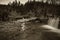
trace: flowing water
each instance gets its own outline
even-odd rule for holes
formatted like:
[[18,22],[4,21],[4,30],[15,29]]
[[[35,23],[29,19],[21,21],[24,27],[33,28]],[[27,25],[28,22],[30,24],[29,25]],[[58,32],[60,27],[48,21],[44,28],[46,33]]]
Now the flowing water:
[[[39,23],[39,22],[30,22],[30,21],[26,23],[26,21],[28,21],[28,20],[32,20],[33,18],[30,19],[17,20],[17,21],[10,23],[9,22],[4,24],[4,25],[1,25],[0,30],[1,33],[0,34],[1,39],[0,40],[1,40],[6,37],[6,40],[8,38],[8,40],[13,40],[14,38],[15,40],[41,40],[44,37],[47,40],[47,37],[50,37],[53,38],[51,37],[53,34],[51,34],[51,36],[49,34],[51,33],[47,33],[45,32],[45,33],[42,33],[40,32],[39,26],[41,26],[40,24],[42,23]],[[48,20],[48,25],[50,25],[55,27],[56,26],[57,27],[59,22],[59,18],[56,19],[53,19],[52,18]],[[53,27],[47,26],[46,27],[44,26],[45,27],[44,30],[45,28],[49,28],[50,29],[51,28],[51,29],[54,29]],[[47,36],[47,34],[48,34],[49,36]],[[3,26],[3,28],[1,28]],[[3,37],[1,37],[1,36],[3,36]],[[43,37],[40,37],[43,36]],[[2,33],[2,32],[4,32]],[[9,36],[7,37],[7,36]],[[2,35],[1,35],[2,34]],[[44,35],[43,34],[44,34]],[[45,36],[46,35],[46,36]],[[47,37],[46,37],[47,36]],[[45,37],[46,37],[46,38]],[[43,40],[44,40],[44,39]]]
[[53,27],[58,28],[59,20],[59,18],[49,18],[48,22],[48,26],[49,25]]
[[22,30],[20,31],[24,31],[26,26],[25,27],[25,22],[24,22],[21,24],[22,28],[21,26]]

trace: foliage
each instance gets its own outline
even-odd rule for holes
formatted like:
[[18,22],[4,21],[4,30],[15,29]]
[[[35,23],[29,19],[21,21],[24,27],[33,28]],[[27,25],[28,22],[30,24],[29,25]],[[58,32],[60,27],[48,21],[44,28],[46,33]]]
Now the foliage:
[[9,17],[7,16],[9,15],[8,12],[1,12],[0,15],[0,21],[7,21]]
[[[11,16],[15,14],[15,11],[16,11],[16,14],[18,14],[18,15],[16,15],[17,17],[19,15],[24,17],[24,15],[28,17],[29,16],[29,17],[32,17],[35,16],[35,17],[41,17],[42,16],[46,17],[46,16],[53,16],[56,15],[56,16],[60,16],[60,5],[54,4],[56,2],[54,1],[54,3],[53,3],[53,1],[51,0],[51,2],[50,2],[51,4],[48,3],[49,2],[49,0],[46,1],[46,3],[43,2],[43,0],[40,2],[39,1],[36,1],[34,0],[34,1],[30,1],[30,2],[28,1],[24,5],[20,3],[20,1],[19,1],[18,2],[15,0],[15,1],[13,1],[12,3],[10,2],[8,3],[9,4],[2,7],[2,6],[0,6],[1,8],[0,9],[3,9],[6,10],[6,12],[3,11],[3,12],[0,12],[1,17],[0,18],[2,18],[4,20],[6,15],[8,19],[8,15],[10,15]],[[12,14],[12,15],[9,14]],[[9,11],[7,12],[7,11]],[[14,12],[12,13],[12,12]],[[52,3],[51,2],[52,2]],[[1,10],[0,10],[1,11]],[[4,13],[5,13],[5,14]],[[14,17],[13,18],[14,18]]]

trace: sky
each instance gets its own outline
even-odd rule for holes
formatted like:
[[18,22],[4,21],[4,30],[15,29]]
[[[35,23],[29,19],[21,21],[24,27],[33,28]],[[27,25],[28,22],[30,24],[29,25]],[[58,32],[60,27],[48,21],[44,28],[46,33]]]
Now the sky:
[[[10,2],[16,1],[14,0],[0,0],[0,4],[8,4]],[[16,0],[19,1],[24,4],[29,0]],[[43,0],[45,1],[47,0]],[[39,0],[40,1],[42,0]],[[36,1],[37,1],[37,0],[36,0]]]
[[[10,2],[16,1],[14,0],[0,0],[0,4],[8,4]],[[29,0],[16,0],[19,1],[24,4]],[[39,0],[40,1],[42,0]],[[44,0],[44,1],[45,1],[46,0]],[[36,1],[37,1],[37,0],[36,0]]]
[[[0,0],[0,4],[8,4],[9,2],[13,2],[15,0]],[[19,1],[24,4],[24,3],[28,1],[29,0],[17,0]]]

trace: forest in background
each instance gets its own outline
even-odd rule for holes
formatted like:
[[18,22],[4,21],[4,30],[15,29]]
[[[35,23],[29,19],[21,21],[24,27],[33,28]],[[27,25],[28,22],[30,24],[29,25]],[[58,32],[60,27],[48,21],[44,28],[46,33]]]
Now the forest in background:
[[24,4],[20,3],[20,1],[17,2],[17,0],[13,1],[12,3],[10,2],[9,1],[8,5],[6,5],[0,4],[0,21],[6,21],[18,19],[23,18],[37,17],[41,18],[42,16],[45,17],[60,17],[60,4],[57,4],[56,0],[55,1],[53,0],[49,0],[51,1],[47,0],[45,3],[43,0],[42,1],[38,1],[32,0],[34,1],[29,0]]

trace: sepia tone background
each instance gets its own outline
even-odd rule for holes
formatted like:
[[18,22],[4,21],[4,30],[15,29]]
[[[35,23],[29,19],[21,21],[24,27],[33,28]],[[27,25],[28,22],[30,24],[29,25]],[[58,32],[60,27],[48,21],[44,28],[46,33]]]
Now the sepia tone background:
[[[60,0],[0,0],[0,40],[60,40],[60,30],[59,32],[60,26]],[[50,25],[45,27],[46,28],[40,26],[43,25]],[[51,31],[50,31],[49,27],[50,28],[51,26],[51,29],[55,29]],[[57,28],[58,30],[59,31],[56,30]]]

